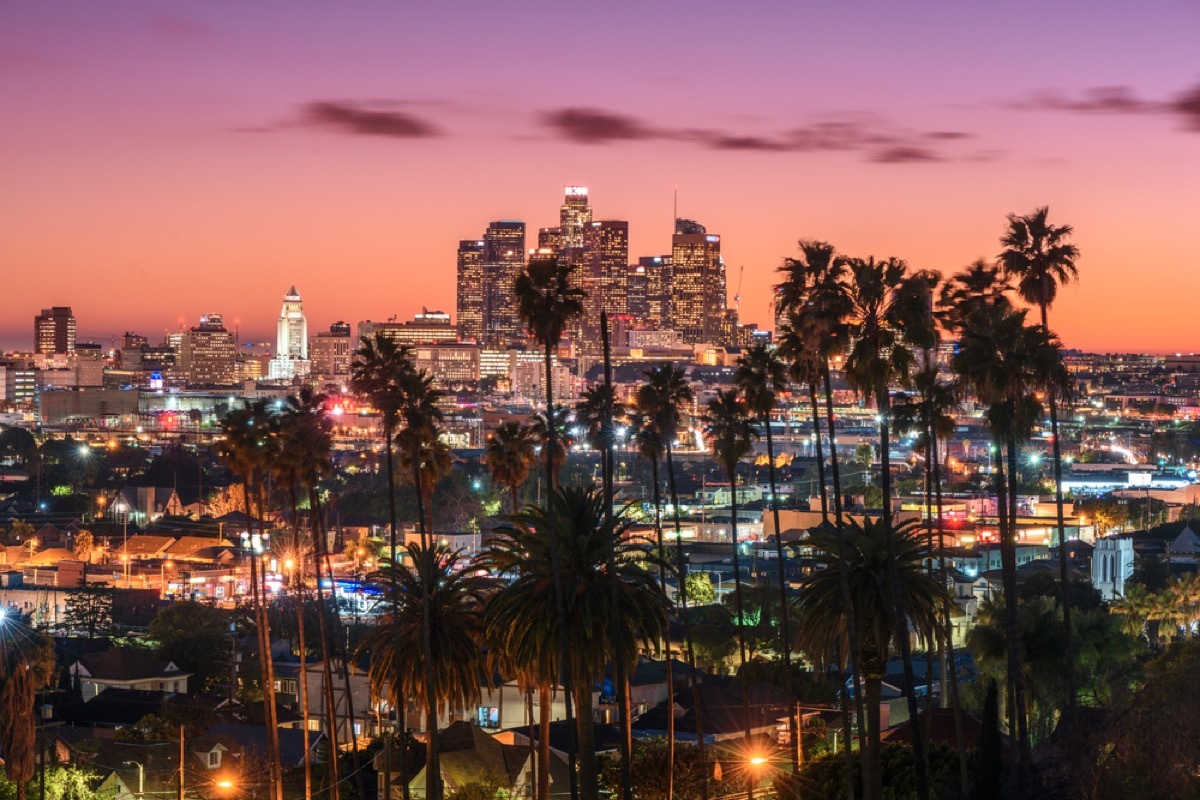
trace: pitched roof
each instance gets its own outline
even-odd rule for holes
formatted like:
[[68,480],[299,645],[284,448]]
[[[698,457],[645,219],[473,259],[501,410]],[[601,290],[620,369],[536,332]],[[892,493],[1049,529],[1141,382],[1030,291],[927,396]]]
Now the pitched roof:
[[161,661],[141,649],[126,647],[115,647],[107,651],[82,655],[76,663],[84,670],[89,677],[100,680],[125,681],[141,680],[162,677],[180,678],[191,673],[182,673],[172,662]]
[[182,536],[171,545],[167,552],[168,557],[175,559],[184,559],[201,557],[204,551],[210,548],[234,548],[233,543],[221,537]]

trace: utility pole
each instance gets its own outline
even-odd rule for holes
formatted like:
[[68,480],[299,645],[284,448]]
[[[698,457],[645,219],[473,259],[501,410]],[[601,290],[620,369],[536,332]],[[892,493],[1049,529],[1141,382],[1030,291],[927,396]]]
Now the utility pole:
[[185,732],[184,725],[181,723],[179,727],[179,763],[178,786],[178,800],[185,800]]

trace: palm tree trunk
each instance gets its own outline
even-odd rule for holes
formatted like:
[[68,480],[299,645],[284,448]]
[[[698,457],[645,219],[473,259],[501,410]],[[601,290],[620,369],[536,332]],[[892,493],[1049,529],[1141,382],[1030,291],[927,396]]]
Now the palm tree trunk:
[[550,745],[549,741],[552,712],[553,693],[551,685],[544,685],[539,688],[539,712],[538,759],[540,766],[538,777],[538,787],[537,796],[538,800],[550,800],[550,782],[551,778],[550,761]]
[[788,584],[785,573],[786,561],[784,557],[776,482],[776,472],[770,416],[769,412],[763,415],[763,424],[765,429],[768,457],[768,470],[770,493],[770,504],[776,536],[776,552],[778,564],[778,584],[780,596],[780,632],[782,647],[784,674],[784,693],[788,703],[788,728],[791,745],[789,749],[793,772],[798,772],[800,765],[800,746],[799,721],[796,717],[793,698]]
[[[862,687],[861,656],[862,627],[859,615],[855,612],[850,589],[845,536],[843,524],[843,502],[832,395],[830,370],[826,364],[822,371],[825,394],[825,404],[830,451],[831,472],[836,532],[839,548],[839,574],[843,604],[849,619],[850,640],[849,653],[860,752],[865,747],[865,707]],[[866,771],[866,759],[862,763],[864,787],[868,785]],[[847,749],[850,750],[850,733],[847,729]],[[868,800],[875,799],[867,795]]]
[[[398,563],[397,521],[394,467],[393,440],[393,425],[386,424],[384,429],[388,486],[389,533],[390,559],[394,565]],[[406,732],[407,726],[404,710],[406,706],[402,684],[397,663],[397,671],[392,681],[397,701],[395,708],[395,731],[400,737],[402,749],[401,758],[401,773],[403,800],[409,800],[410,794],[409,780],[407,774],[408,758]],[[391,613],[394,636],[399,641],[399,619],[397,606],[393,603]],[[392,597],[398,596],[396,573],[394,569],[389,570]],[[318,562],[318,588],[320,585],[320,567]],[[385,800],[391,800],[391,793],[385,795]],[[390,771],[385,779],[390,784]],[[322,605],[321,613],[323,620],[324,609]],[[390,785],[386,788],[390,792]]]
[[526,689],[526,718],[528,726],[528,734],[529,740],[528,757],[530,761],[530,775],[527,782],[527,795],[530,800],[536,800],[536,790],[539,772],[537,762],[536,741],[536,725],[533,708],[533,697],[534,689],[531,683]]
[[[736,465],[730,464],[728,470],[731,487],[731,509],[732,513],[731,532],[733,548],[734,582],[738,637],[741,663],[738,673],[743,708],[744,726],[744,746],[748,751],[751,745],[753,729],[747,682],[746,655],[742,595],[740,585],[740,577],[737,530],[738,510],[737,494],[738,484]],[[748,800],[753,798],[753,781],[748,779],[746,783]]]
[[510,487],[512,507],[512,513],[515,515],[520,512],[520,485],[515,483]]
[[[440,768],[440,744],[438,736],[436,681],[432,656],[431,609],[431,588],[426,581],[422,581],[422,651],[425,655],[423,668],[426,698],[427,755],[426,788],[427,800],[443,800],[443,780]],[[418,522],[422,548],[422,557],[429,559],[428,574],[432,576],[435,566],[430,548],[430,534],[426,512],[424,484],[421,473],[420,444],[415,437],[412,455],[414,486],[417,498]]]
[[[665,800],[674,800],[675,732],[674,701],[675,693],[672,648],[669,616],[664,629],[664,644],[666,664],[667,708],[667,756],[666,793]],[[655,532],[659,563],[659,580],[661,590],[666,597],[666,566],[661,513],[661,490],[658,459],[656,455],[651,461],[655,516]]]
[[1010,632],[1010,644],[1014,654],[1008,659],[1011,667],[1015,662],[1016,670],[1012,675],[1013,693],[1018,741],[1019,775],[1022,786],[1027,786],[1032,774],[1032,763],[1027,714],[1025,677],[1023,670],[1024,662],[1018,628],[1018,591],[1016,577],[1017,505],[1017,444],[1011,437],[1006,444],[1009,469],[1008,491],[1009,513],[1009,559],[1008,574],[1005,579],[1006,607],[1008,611]]
[[829,506],[820,427],[820,412],[818,402],[816,383],[808,383],[812,412],[812,419],[815,453],[820,489],[820,497],[822,520],[822,524],[827,526],[829,522]]
[[561,572],[561,559],[554,503],[554,453],[557,442],[557,431],[553,413],[553,394],[552,343],[546,342],[544,348],[544,360],[546,384],[547,432],[546,461],[548,491],[546,509],[547,522],[550,529],[550,548],[553,588],[555,598],[560,656],[559,672],[564,694],[565,714],[568,731],[568,754],[571,800],[579,800],[579,790],[577,770],[577,743],[573,729],[574,713],[569,665],[570,661],[569,639]]
[[[1073,709],[1077,702],[1074,649],[1071,614],[1067,548],[1065,542],[1064,500],[1062,486],[1062,460],[1058,418],[1057,387],[1052,384],[1046,388],[1050,413],[1057,530],[1058,534],[1061,595],[1064,631],[1064,649],[1066,664],[1065,676],[1068,706]],[[1043,301],[1040,305],[1042,328],[1049,333],[1047,304]]]
[[308,685],[306,667],[307,662],[305,624],[305,598],[303,590],[304,575],[302,554],[298,553],[297,557],[300,561],[300,585],[297,589],[298,600],[297,613],[299,656],[299,684],[302,715],[304,756],[305,800],[312,800],[312,783],[308,697]]
[[252,598],[255,610],[260,662],[265,724],[267,728],[267,743],[271,751],[268,755],[268,772],[270,784],[270,795],[273,800],[282,800],[282,770],[279,762],[274,685],[273,665],[270,647],[269,621],[265,604],[264,588],[260,582],[261,564],[253,546],[254,528],[254,517],[252,513],[251,496],[255,497],[260,515],[264,507],[261,489],[255,480],[244,482],[244,504],[251,544],[250,575]]
[[[321,643],[323,695],[327,720],[326,730],[329,741],[329,766],[330,800],[337,800],[340,796],[340,750],[338,742],[338,724],[334,691],[330,635],[326,619],[327,612],[322,585],[322,557],[324,553],[323,538],[314,529],[314,558],[316,570],[316,588],[318,607],[318,631]],[[314,490],[310,488],[310,504],[315,496]],[[351,720],[351,736],[353,736],[352,719]],[[349,687],[347,683],[347,693],[349,696]],[[314,522],[316,513],[314,505]],[[384,800],[391,800],[389,796]]]
[[[865,726],[867,730],[865,755],[862,760],[864,777],[864,796],[870,800],[878,800],[882,794],[882,774],[880,730],[881,722],[881,697],[882,679],[880,675],[866,675],[865,685],[867,714]],[[917,721],[913,720],[911,724],[915,725]]]
[[[616,560],[616,541],[607,556],[607,565],[610,577],[610,601],[612,609],[610,619],[610,640],[613,644],[612,662],[620,728],[622,733],[621,748],[622,795],[625,800],[633,800],[632,771],[632,723],[629,702],[628,670],[630,665],[616,648],[616,643],[620,638],[618,634],[619,583]],[[605,528],[611,537],[613,530],[612,510],[615,499],[613,449],[613,423],[611,403],[607,403],[604,409],[601,438]],[[612,374],[607,311],[601,310],[601,325],[605,386],[612,392]]]
[[[964,797],[968,793],[969,780],[966,744],[963,728],[961,700],[959,693],[957,670],[954,655],[954,645],[950,599],[946,599],[943,606],[943,620],[946,662],[949,668],[943,667],[943,683],[949,685],[949,693],[954,712],[954,726],[960,776],[960,788]],[[944,584],[948,582],[948,574],[946,557],[941,470],[941,460],[936,436],[930,436],[933,465],[933,481],[935,494],[937,531],[939,540],[938,545],[939,569]]]
[[596,756],[593,699],[592,687],[588,681],[575,680],[579,755],[579,787],[581,800],[599,800],[598,774],[598,762]]
[[918,714],[906,602],[900,581],[892,523],[889,426],[890,398],[886,384],[876,388],[877,407],[880,415],[881,478],[884,508],[882,516],[888,553],[888,569],[893,598],[897,641],[906,685],[905,692],[910,720],[910,729],[916,773],[917,793],[919,800],[929,800],[929,783],[924,744],[919,725]]
[[[685,649],[693,698],[698,760],[704,764],[706,757],[706,747],[703,730],[703,713],[701,705],[701,694],[691,631],[686,588],[686,557],[684,551],[681,531],[680,512],[673,463],[673,445],[670,439],[671,433],[666,444],[666,463],[668,475],[668,485],[673,507],[673,519],[677,551],[677,566],[679,578],[680,617],[684,629]],[[708,800],[709,794],[708,776],[706,772],[702,785],[702,799]]]

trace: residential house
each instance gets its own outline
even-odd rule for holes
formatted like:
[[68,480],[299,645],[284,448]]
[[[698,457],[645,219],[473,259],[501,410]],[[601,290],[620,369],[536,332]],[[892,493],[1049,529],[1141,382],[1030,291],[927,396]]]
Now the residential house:
[[84,701],[92,700],[107,688],[132,689],[187,694],[189,673],[182,672],[172,661],[164,662],[139,649],[127,647],[115,647],[104,652],[83,654],[70,668],[70,674],[78,681]]

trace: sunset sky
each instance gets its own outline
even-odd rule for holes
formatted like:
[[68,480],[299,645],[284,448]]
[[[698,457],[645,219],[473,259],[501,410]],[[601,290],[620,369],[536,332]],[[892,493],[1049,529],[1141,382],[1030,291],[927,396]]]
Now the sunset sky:
[[32,347],[32,316],[45,305],[73,305],[82,338],[103,341],[130,328],[153,338],[214,310],[239,323],[243,338],[270,336],[287,286],[300,288],[313,333],[334,321],[406,317],[425,306],[453,311],[457,240],[478,237],[490,219],[525,219],[531,229],[555,223],[564,184],[587,185],[597,217],[630,220],[631,258],[668,252],[673,190],[681,213],[722,234],[732,296],[743,266],[742,319],[766,325],[774,269],[802,237],[827,239],[849,254],[905,257],[913,267],[950,271],[997,252],[1006,214],[1050,205],[1052,221],[1075,225],[1082,277],[1051,311],[1051,323],[1068,346],[1092,350],[1200,350],[1193,319],[1200,290],[1200,5],[1193,0],[1018,2],[603,2],[233,2],[3,1],[0,10],[0,347]]

